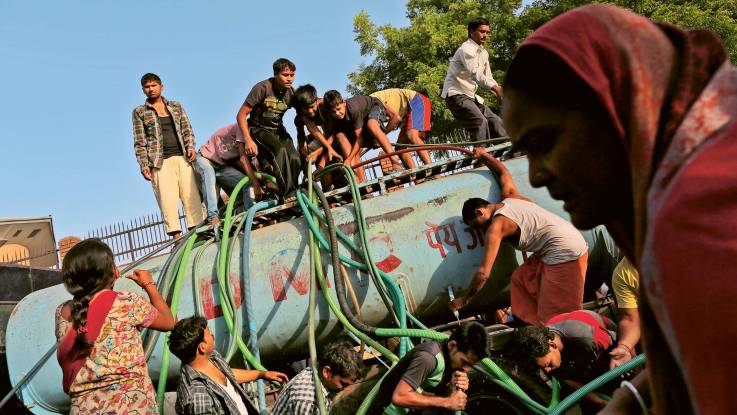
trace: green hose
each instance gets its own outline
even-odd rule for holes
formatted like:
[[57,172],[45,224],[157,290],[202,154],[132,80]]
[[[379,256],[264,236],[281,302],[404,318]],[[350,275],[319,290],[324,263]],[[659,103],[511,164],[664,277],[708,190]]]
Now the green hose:
[[[197,238],[196,231],[187,241],[183,252],[181,260],[178,265],[173,291],[173,295],[170,306],[171,313],[175,316],[178,308],[182,284],[184,279],[190,254]],[[163,348],[157,392],[157,405],[161,414],[163,414],[163,404],[167,381],[170,356],[168,343],[169,333],[167,333]]]
[[[168,290],[171,286],[170,282],[179,266],[184,247],[185,245],[181,244],[175,248],[174,254],[169,256],[164,264],[157,280],[157,289],[166,301]],[[142,333],[144,354],[147,362],[152,355],[160,333],[159,331],[146,328]]]
[[[322,216],[313,203],[309,202],[299,190],[297,193],[297,200],[305,215],[306,220],[311,230],[311,233],[325,249],[330,250],[330,247],[322,234],[309,211],[311,210],[315,216],[325,222],[326,217]],[[395,336],[428,338],[441,341],[448,339],[448,335],[430,330],[416,329],[403,329],[377,328],[374,334],[384,337],[395,337]],[[517,395],[521,394],[529,400],[531,400],[512,379],[507,376],[494,362],[487,358],[482,363],[487,367],[511,389],[515,391]],[[327,288],[323,284],[323,293],[330,306],[332,302],[331,309],[346,327],[347,319],[335,305],[331,295],[328,293]],[[365,399],[363,409],[367,410],[376,394],[379,386],[375,386],[376,390],[373,394],[371,392]],[[344,241],[352,250],[357,251],[357,249],[348,238],[339,231],[336,230],[340,239]],[[342,261],[348,263],[349,258],[340,255]],[[322,284],[323,278],[320,271],[318,275],[318,280]],[[355,333],[353,326],[349,326],[354,330],[348,330]]]
[[372,388],[366,396],[361,404],[358,409],[356,415],[365,415],[368,411],[373,403],[379,392],[382,384],[386,377],[397,367],[396,362],[393,362],[392,366],[387,371],[377,382]]
[[[406,337],[427,338],[435,340],[445,340],[448,335],[430,330],[401,328],[376,328],[375,335],[383,337]],[[297,195],[297,199],[300,206],[305,213],[308,225],[322,248],[330,251],[330,247],[327,241],[317,227],[318,226],[311,217],[308,210],[312,210],[318,218],[324,221],[325,217],[320,215],[316,210],[317,208],[311,203],[298,191]],[[342,240],[355,252],[360,253],[357,248],[348,237],[340,231],[336,229],[337,236]],[[367,266],[342,255],[339,258],[345,263],[356,266],[362,269]],[[393,283],[391,277],[379,270],[381,278]],[[391,291],[398,292],[401,299],[401,292],[397,286],[390,284]],[[398,302],[404,307],[404,301]],[[406,312],[399,315],[407,315]]]
[[[315,386],[315,393],[320,415],[327,415],[325,399],[323,392],[323,386],[320,379],[320,375],[317,361],[316,338],[316,325],[315,318],[316,296],[317,283],[316,281],[317,267],[316,263],[322,261],[316,247],[314,234],[310,232],[309,241],[310,265],[311,265],[310,276],[309,306],[308,313],[309,317],[308,324],[308,343],[313,379]],[[313,200],[312,177],[312,162],[310,158],[307,169],[308,181],[308,197]]]
[[227,253],[227,269],[226,273],[228,284],[226,285],[226,289],[230,310],[234,317],[234,321],[235,333],[232,333],[229,337],[228,346],[224,355],[224,359],[229,362],[236,353],[237,347],[235,337],[242,337],[243,333],[243,328],[242,313],[233,311],[235,310],[235,294],[229,279],[234,250],[234,245],[237,240],[237,236],[241,230],[245,222],[246,216],[236,216],[233,221],[237,221],[238,223],[233,234],[234,236],[230,242]]
[[[361,253],[364,261],[367,266],[366,270],[372,278],[383,301],[392,314],[400,328],[406,328],[406,316],[402,315],[407,311],[404,305],[404,300],[401,291],[391,278],[381,272],[372,259],[370,248],[368,241],[368,228],[363,213],[360,193],[355,175],[351,168],[342,164],[333,164],[319,171],[316,175],[322,175],[337,169],[342,169],[349,182],[349,186],[353,200],[354,209],[356,213],[358,227],[362,245]],[[400,357],[407,349],[407,339],[400,338]],[[386,296],[387,291],[392,298],[394,309]],[[391,290],[387,290],[386,283],[393,287]]]
[[[364,333],[352,326],[340,309],[332,295],[329,288],[325,282],[325,276],[320,261],[317,261],[315,268],[316,270],[317,279],[324,297],[330,309],[336,316],[344,327],[345,328],[367,344],[371,346],[388,359],[394,363],[398,362],[399,358],[392,352]],[[318,247],[316,255],[320,256]]]
[[[326,222],[326,218],[313,203],[309,202],[306,197],[298,192],[298,202],[303,211],[306,215],[305,217],[312,232],[316,237],[321,246],[329,251],[330,249],[328,242],[320,232],[317,224],[310,216],[307,212],[312,211],[316,215],[321,222]],[[401,291],[392,278],[387,274],[377,268],[380,279],[377,279],[383,283],[377,284],[377,291],[382,294],[386,286],[384,282],[388,284],[390,289],[389,292],[394,298],[392,300],[396,305],[400,314],[399,319],[401,322],[402,316],[406,317],[406,309]],[[341,261],[358,269],[369,272],[373,267],[367,264],[374,264],[370,257],[366,257],[365,251],[358,248],[353,241],[340,231],[336,230],[337,236],[341,240],[365,262],[362,263],[341,255],[340,256]],[[365,222],[358,219],[359,230],[362,235],[365,235],[365,226],[361,228],[360,223]],[[358,218],[362,217],[357,212]],[[406,318],[404,325],[406,328]]]
[[549,412],[549,415],[558,415],[562,414],[580,400],[588,393],[593,391],[599,388],[605,384],[627,372],[645,363],[645,354],[640,354],[626,363],[611,370],[605,373],[578,389],[568,396]]
[[[218,257],[217,275],[219,284],[219,294],[221,307],[223,314],[223,318],[230,334],[236,339],[236,343],[243,356],[245,361],[252,367],[258,370],[266,370],[264,366],[260,364],[250,351],[241,337],[234,334],[236,330],[233,319],[230,303],[231,299],[228,298],[228,290],[225,285],[230,283],[227,278],[227,267],[228,245],[230,230],[233,221],[233,217],[232,213],[238,193],[251,181],[248,177],[244,177],[235,187],[231,194],[226,210],[224,221],[223,234],[221,239]],[[267,180],[275,182],[274,178],[262,173],[256,173],[257,178],[266,178]]]

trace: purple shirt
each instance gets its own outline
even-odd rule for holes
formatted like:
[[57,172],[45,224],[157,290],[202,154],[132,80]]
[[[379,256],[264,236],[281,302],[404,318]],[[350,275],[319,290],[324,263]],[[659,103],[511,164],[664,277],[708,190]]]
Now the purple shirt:
[[237,159],[239,155],[238,143],[245,143],[242,134],[238,125],[234,123],[216,131],[206,143],[201,146],[199,150],[203,156],[209,160],[222,165],[227,164],[229,160]]

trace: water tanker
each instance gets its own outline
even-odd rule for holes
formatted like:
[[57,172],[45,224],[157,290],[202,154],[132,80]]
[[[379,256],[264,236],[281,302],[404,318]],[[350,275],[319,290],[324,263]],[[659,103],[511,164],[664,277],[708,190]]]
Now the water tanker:
[[[484,249],[482,234],[464,224],[460,215],[463,202],[470,197],[481,197],[494,202],[500,198],[499,186],[486,167],[459,172],[363,200],[362,204],[370,236],[369,245],[378,268],[392,277],[400,287],[409,311],[428,325],[455,319],[448,309],[448,285],[458,292],[467,288]],[[234,236],[234,256],[227,274],[243,324],[245,338],[250,324],[257,328],[261,359],[265,366],[307,357],[307,316],[310,269],[308,244],[309,230],[304,217],[298,217],[256,229],[250,234],[249,275],[253,314],[248,316],[241,304],[244,297],[240,255],[240,236]],[[58,305],[71,298],[61,284],[29,294],[17,306],[7,326],[7,358],[11,383],[16,384],[54,344],[54,312]],[[191,253],[181,288],[178,313],[180,318],[192,315],[198,308],[207,318],[223,353],[229,337],[220,306],[216,273],[218,244],[202,244]],[[69,400],[61,385],[61,370],[53,355],[20,393],[23,402],[35,414],[56,414],[68,411]],[[497,309],[509,304],[508,285],[510,274],[522,260],[521,253],[503,245],[489,283],[465,311],[467,315]],[[363,318],[370,325],[388,327],[395,323],[368,274],[349,267],[347,271],[360,305]],[[545,190],[533,189],[528,184],[526,158],[515,158],[505,162],[523,194],[531,198],[548,210],[567,218],[561,204],[551,199]],[[612,270],[610,257],[598,262],[599,252],[609,252],[602,244],[610,242],[601,230],[583,232],[590,251],[590,275],[604,276]],[[343,330],[322,297],[317,297],[317,341],[333,338]],[[353,204],[345,204],[332,210],[338,228],[360,245]],[[159,378],[164,336],[159,336],[148,363],[150,374],[154,381]],[[149,269],[157,278],[168,257],[157,257],[142,263],[137,268]],[[142,292],[131,282],[121,278],[115,285],[115,290]],[[172,357],[167,376],[173,381],[179,374],[179,361]],[[469,165],[464,157],[449,160],[445,165]],[[329,255],[323,252],[323,261],[327,266],[327,275],[332,276]],[[341,254],[352,256],[346,248],[341,246]],[[328,282],[334,295],[335,286],[331,278]],[[192,269],[196,257],[197,267]]]

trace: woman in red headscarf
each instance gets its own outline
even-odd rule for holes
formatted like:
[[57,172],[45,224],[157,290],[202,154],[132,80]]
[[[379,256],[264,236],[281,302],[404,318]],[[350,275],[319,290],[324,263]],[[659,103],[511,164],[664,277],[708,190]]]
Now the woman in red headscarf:
[[516,146],[528,152],[530,181],[533,186],[546,186],[552,197],[563,200],[575,226],[585,230],[603,222],[641,273],[641,305],[643,337],[648,360],[653,410],[661,414],[697,413],[712,414],[737,413],[734,382],[737,372],[730,360],[737,343],[737,173],[737,70],[728,62],[723,46],[713,33],[697,30],[687,31],[671,25],[656,24],[643,17],[613,6],[591,5],[572,10],[541,27],[521,45],[506,75],[504,121]]

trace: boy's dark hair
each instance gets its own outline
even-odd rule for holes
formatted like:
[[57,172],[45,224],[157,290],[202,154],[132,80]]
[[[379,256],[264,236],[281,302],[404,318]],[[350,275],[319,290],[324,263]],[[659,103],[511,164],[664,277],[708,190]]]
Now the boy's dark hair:
[[328,109],[332,109],[344,101],[342,95],[336,90],[330,90],[325,93],[323,98],[324,102]]
[[296,100],[298,113],[303,108],[311,105],[318,100],[317,90],[312,84],[306,84],[298,87],[295,91],[294,99]]
[[332,374],[344,377],[358,377],[360,372],[361,364],[361,360],[359,354],[353,350],[352,345],[348,340],[338,340],[325,345],[320,352],[317,359],[319,368],[321,369],[326,366],[329,366]]
[[467,27],[469,37],[471,32],[476,30],[479,26],[485,25],[489,26],[490,24],[488,20],[484,18],[480,17],[478,17],[469,21]]
[[[95,294],[108,287],[115,278],[115,269],[114,256],[108,245],[96,238],[90,238],[80,242],[70,249],[64,257],[61,274],[63,283],[68,292],[73,295],[71,302],[71,321],[74,329],[78,329],[86,326],[89,304]],[[94,339],[88,339],[85,331],[78,331],[74,341],[73,350],[81,356],[88,356],[92,350]]]
[[470,198],[464,202],[462,209],[462,217],[464,222],[468,225],[476,218],[476,213],[474,212],[478,209],[484,208],[490,204],[489,202],[483,199],[479,198]]
[[204,340],[204,331],[207,326],[207,321],[204,317],[198,316],[193,316],[179,321],[174,327],[171,332],[168,340],[169,346],[169,350],[184,364],[188,364],[193,361],[196,356],[198,346]]
[[550,350],[549,341],[554,339],[552,331],[548,327],[526,326],[517,330],[514,337],[515,351],[518,360],[531,368],[536,368],[535,360],[546,355]]
[[293,71],[296,71],[296,66],[293,62],[288,59],[284,58],[279,58],[274,62],[272,66],[274,75],[278,74],[286,68],[288,68]]
[[483,325],[476,322],[467,322],[460,325],[450,336],[449,341],[455,341],[459,351],[465,353],[472,352],[479,360],[488,356],[488,335]]
[[153,73],[147,73],[142,76],[141,81],[141,86],[143,86],[147,83],[152,81],[157,83],[161,85],[163,83],[162,82],[159,76]]

